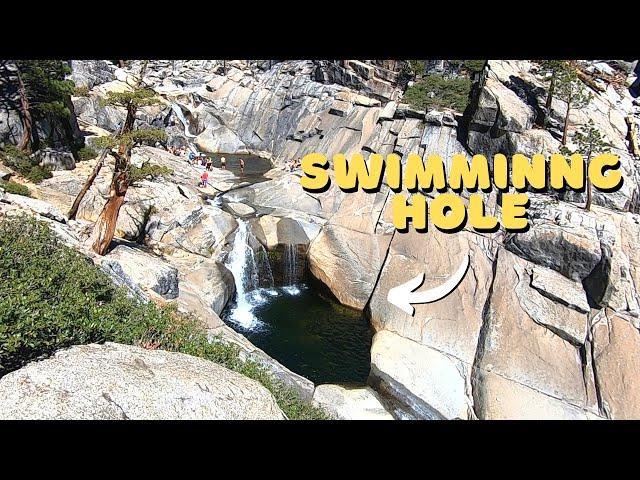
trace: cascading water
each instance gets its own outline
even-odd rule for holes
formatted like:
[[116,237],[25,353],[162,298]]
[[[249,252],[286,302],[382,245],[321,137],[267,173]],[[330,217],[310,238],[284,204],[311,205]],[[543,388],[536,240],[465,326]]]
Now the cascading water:
[[236,289],[236,304],[229,316],[230,319],[246,329],[252,329],[257,325],[258,319],[252,314],[253,306],[249,300],[247,293],[257,288],[258,276],[255,259],[255,254],[248,241],[248,232],[246,223],[242,220],[238,220],[238,227],[234,241],[233,248],[228,257],[226,265],[233,275]]
[[[250,244],[251,235],[244,220],[238,218],[238,226],[232,250],[227,259],[226,266],[233,274],[236,290],[236,302],[228,317],[232,321],[247,330],[253,330],[258,328],[263,324],[253,313],[254,308],[265,303],[268,296],[278,295],[273,289],[273,277],[264,248],[258,244],[261,250],[259,257]],[[262,281],[269,288],[259,288]]]
[[297,285],[298,275],[298,250],[297,245],[291,244],[287,244],[284,249],[284,290],[291,295],[296,295],[300,293],[300,289]]
[[173,111],[184,126],[184,133],[186,137],[191,138],[197,137],[189,132],[189,122],[185,117],[181,107],[174,103],[172,103],[171,106]]
[[287,367],[317,383],[350,383],[365,384],[370,370],[370,348],[373,333],[368,322],[361,314],[341,306],[329,298],[321,295],[303,282],[304,258],[297,245],[288,245],[271,254],[281,259],[279,264],[273,264],[279,286],[274,287],[269,257],[261,244],[253,235],[246,220],[238,219],[238,225],[232,249],[225,265],[233,272],[236,288],[236,300],[228,305],[222,315],[224,321],[258,347]]

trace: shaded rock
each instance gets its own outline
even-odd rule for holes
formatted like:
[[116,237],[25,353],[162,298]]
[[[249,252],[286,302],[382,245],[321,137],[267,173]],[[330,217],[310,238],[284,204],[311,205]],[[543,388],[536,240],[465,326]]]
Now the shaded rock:
[[33,157],[41,167],[46,167],[52,170],[73,170],[76,166],[74,158],[71,152],[47,148],[43,148],[34,153]]
[[330,384],[325,384],[316,386],[313,397],[313,403],[321,407],[336,419],[345,420],[392,420],[393,416],[385,409],[376,392],[369,387],[351,388]]
[[250,360],[256,362],[267,370],[271,376],[296,392],[303,401],[311,402],[315,388],[313,382],[293,372],[258,348],[250,342],[243,336],[226,325],[223,325],[218,328],[210,330],[210,339],[213,341],[221,341],[225,343],[233,344],[239,348],[239,355],[242,360]]
[[531,261],[555,270],[573,280],[580,281],[590,274],[602,258],[602,254],[598,230],[612,227],[599,219],[595,214],[583,211],[569,204],[554,201],[531,195],[531,206],[529,210],[531,225],[529,231],[515,234],[509,241],[505,243],[508,249]]
[[88,420],[129,419],[284,419],[283,415],[270,392],[258,383],[212,362],[183,354],[110,343],[77,346],[58,352],[51,358],[30,364],[0,379],[0,419],[84,419]]

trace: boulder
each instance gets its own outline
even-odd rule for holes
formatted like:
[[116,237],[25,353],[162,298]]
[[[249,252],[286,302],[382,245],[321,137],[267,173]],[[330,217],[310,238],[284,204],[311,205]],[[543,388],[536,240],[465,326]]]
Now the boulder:
[[515,234],[505,243],[508,249],[532,262],[556,270],[572,280],[581,281],[590,274],[603,257],[598,231],[606,228],[611,229],[611,225],[601,219],[594,213],[585,211],[565,202],[559,202],[540,196],[530,195],[531,205],[528,212],[532,222],[530,228],[527,232]]
[[[376,331],[391,331],[403,337],[456,358],[468,368],[473,363],[480,329],[483,322],[483,312],[493,277],[492,266],[494,244],[487,238],[464,231],[453,235],[438,231],[430,225],[428,233],[419,233],[412,229],[405,233],[395,233],[370,302],[367,308],[367,313]],[[411,316],[386,300],[389,290],[406,282],[417,275],[424,273],[426,278],[419,290],[436,287],[457,270],[466,255],[470,255],[470,267],[462,281],[451,294],[435,302],[414,305],[416,314]]]
[[332,225],[325,225],[320,233],[311,244],[308,255],[311,273],[328,287],[341,303],[360,310],[364,309],[373,291],[378,274],[384,260],[391,239],[390,235],[367,234],[346,228]]
[[143,290],[150,290],[158,294],[167,299],[173,299],[177,297],[179,292],[178,283],[178,270],[157,257],[136,249],[123,245],[119,245],[104,257],[103,263],[117,263],[125,274],[136,284],[140,286]]
[[283,419],[284,415],[269,391],[257,382],[209,361],[183,354],[158,350],[146,350],[142,348],[111,343],[75,346],[58,352],[51,358],[30,364],[0,379],[0,419],[75,419],[94,420],[121,419],[156,420],[235,419]]
[[32,156],[41,167],[45,167],[51,170],[73,170],[76,166],[74,157],[71,152],[47,148],[43,148],[34,153]]
[[343,386],[330,384],[325,384],[316,386],[313,397],[313,403],[328,412],[333,418],[341,420],[392,420],[393,417],[384,407],[377,393],[369,387],[365,387],[351,388]]

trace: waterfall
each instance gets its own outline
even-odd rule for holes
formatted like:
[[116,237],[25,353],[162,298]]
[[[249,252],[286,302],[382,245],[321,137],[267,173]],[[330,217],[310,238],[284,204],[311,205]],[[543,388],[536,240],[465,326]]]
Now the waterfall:
[[258,325],[258,320],[252,312],[253,307],[249,293],[257,288],[259,279],[255,253],[249,244],[249,234],[246,222],[238,218],[238,228],[236,233],[232,250],[229,255],[226,264],[227,268],[232,272],[234,279],[236,290],[236,304],[230,314],[229,318],[245,329],[251,329]]
[[285,245],[283,259],[284,260],[283,271],[284,282],[285,286],[283,288],[286,292],[292,295],[297,295],[300,293],[300,289],[297,284],[298,276],[298,245],[290,244]]
[[286,244],[284,252],[284,277],[285,285],[290,286],[296,284],[297,268],[297,246],[292,244]]
[[186,137],[191,138],[197,137],[189,132],[189,122],[185,117],[181,107],[174,103],[172,103],[171,106],[173,111],[184,126],[184,133]]

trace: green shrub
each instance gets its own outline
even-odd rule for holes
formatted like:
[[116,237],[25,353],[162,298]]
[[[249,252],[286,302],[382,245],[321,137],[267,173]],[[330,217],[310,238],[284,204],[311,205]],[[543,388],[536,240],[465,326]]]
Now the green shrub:
[[89,160],[95,158],[98,154],[98,153],[95,149],[90,146],[86,146],[77,150],[77,153],[79,161],[84,161]]
[[471,80],[466,77],[454,77],[448,78],[441,75],[432,74],[425,77],[407,89],[404,94],[403,101],[418,109],[434,109],[449,108],[461,112],[466,108],[468,102],[471,85]]
[[322,411],[301,401],[295,392],[270,376],[266,370],[253,362],[242,362],[237,347],[216,341],[210,342],[203,326],[194,318],[178,314],[172,306],[163,308],[129,297],[121,287],[115,287],[110,278],[79,253],[61,243],[45,224],[28,217],[14,217],[0,220],[0,353],[0,376],[18,368],[30,361],[47,356],[58,350],[72,345],[110,341],[185,353],[214,361],[260,382],[273,393],[283,411],[290,419],[306,419],[327,418]]
[[0,186],[5,192],[13,194],[25,196],[29,197],[31,196],[30,191],[27,187],[21,184],[11,181],[4,181],[0,180]]
[[130,183],[132,184],[138,181],[145,179],[169,176],[173,173],[172,169],[165,166],[152,165],[147,162],[144,162],[141,167],[131,166],[130,171]]
[[79,96],[86,97],[89,95],[89,90],[88,86],[76,86],[74,89],[73,95],[75,96]]
[[35,159],[23,152],[13,145],[7,144],[0,153],[0,158],[4,164],[20,173],[22,176],[33,183],[38,183],[47,178],[51,178],[52,176],[51,170],[47,167],[40,167]]
[[48,167],[42,167],[38,165],[33,165],[25,175],[23,176],[28,180],[33,183],[38,184],[43,180],[52,177],[51,169]]

